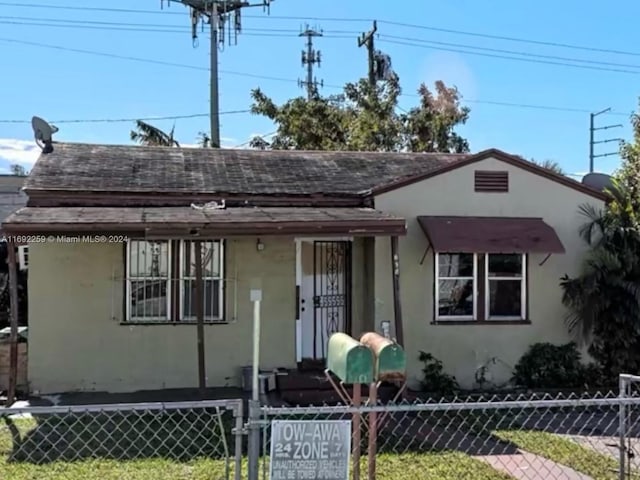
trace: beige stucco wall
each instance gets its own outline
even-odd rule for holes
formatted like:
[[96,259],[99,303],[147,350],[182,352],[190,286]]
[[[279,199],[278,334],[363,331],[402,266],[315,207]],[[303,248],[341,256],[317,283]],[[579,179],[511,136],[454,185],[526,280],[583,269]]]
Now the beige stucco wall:
[[[166,388],[197,387],[196,325],[123,325],[123,248],[121,244],[38,244],[30,246],[29,294],[30,298],[29,321],[30,325],[29,378],[32,390],[44,393],[80,390],[93,390],[117,392]],[[255,238],[227,240],[227,284],[226,311],[229,324],[205,326],[207,384],[211,386],[235,385],[239,381],[239,367],[251,364],[252,340],[252,305],[249,300],[249,290],[260,283],[263,290],[262,315],[263,320],[261,362],[265,368],[295,366],[295,246],[292,238],[264,238],[265,250],[257,251]],[[237,285],[237,299],[234,291]]]
[[[543,177],[494,159],[487,159],[379,196],[374,200],[377,209],[404,216],[408,223],[408,235],[399,242],[401,299],[404,321],[404,338],[410,378],[414,385],[420,377],[420,365],[417,359],[420,350],[425,350],[443,361],[447,371],[455,375],[461,384],[468,388],[473,386],[476,369],[495,357],[496,363],[490,365],[489,378],[496,383],[502,383],[510,377],[512,368],[529,345],[543,341],[558,343],[570,341],[564,322],[565,310],[561,303],[560,277],[565,274],[573,275],[578,272],[585,248],[578,235],[578,230],[585,220],[577,210],[585,202],[602,208],[603,202]],[[565,255],[552,255],[543,266],[538,265],[547,255],[530,255],[528,297],[531,325],[502,325],[486,322],[476,325],[433,325],[434,255],[430,252],[421,266],[420,262],[429,244],[415,217],[420,215],[521,216],[541,217],[556,230],[567,251]],[[377,238],[375,249],[375,317],[377,326],[383,320],[393,320],[393,305],[389,239]],[[509,193],[474,193],[474,170],[500,170],[509,172]]]
[[[122,392],[153,389],[197,387],[196,327],[192,324],[160,325],[123,325],[123,293],[124,254],[122,244],[49,243],[30,245],[29,299],[29,378],[31,390],[40,393],[75,391],[99,391]],[[296,251],[293,237],[261,238],[265,246],[263,251],[256,250],[256,238],[226,239],[226,316],[229,324],[205,325],[206,369],[208,386],[239,385],[239,367],[251,364],[252,347],[253,307],[249,300],[251,288],[259,287],[263,290],[262,315],[261,368],[292,367],[296,366],[295,309],[295,291]],[[362,330],[363,291],[362,240],[355,239],[353,247],[353,306],[354,330]]]

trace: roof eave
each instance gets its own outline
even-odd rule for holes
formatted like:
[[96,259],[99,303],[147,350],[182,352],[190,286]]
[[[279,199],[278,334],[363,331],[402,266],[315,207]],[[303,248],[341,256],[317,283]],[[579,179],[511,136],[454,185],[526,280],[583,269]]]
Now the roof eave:
[[176,237],[183,238],[241,236],[261,235],[265,236],[306,235],[320,236],[328,235],[371,236],[405,236],[407,231],[406,220],[397,219],[366,221],[348,221],[268,222],[247,224],[237,223],[212,224],[179,222],[167,223],[59,223],[38,223],[14,222],[10,219],[2,224],[3,231],[14,236],[30,236],[37,237],[34,242],[48,241],[57,242],[56,236],[119,234],[126,237]]

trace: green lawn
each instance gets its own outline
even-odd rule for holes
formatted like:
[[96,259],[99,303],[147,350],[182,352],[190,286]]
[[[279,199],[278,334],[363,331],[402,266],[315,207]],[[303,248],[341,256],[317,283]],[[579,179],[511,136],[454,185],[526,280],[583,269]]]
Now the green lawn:
[[[21,440],[20,455],[16,455],[15,445],[10,432],[3,420],[0,420],[0,479],[23,480],[194,480],[216,480],[225,478],[225,461],[199,457],[186,460],[155,458],[130,460],[88,459],[76,461],[58,460],[37,464],[24,460],[33,452],[38,452],[37,458],[41,458],[49,450],[43,445],[36,445],[34,441],[42,442],[42,438],[34,434],[35,420],[17,420],[13,423],[18,427]],[[377,479],[384,480],[507,480],[511,477],[494,470],[489,465],[463,454],[446,452],[442,453],[394,455],[386,454],[378,456],[377,469]],[[58,423],[53,431],[59,440],[64,435]],[[366,459],[363,459],[361,478],[366,478]],[[30,436],[34,439],[32,444],[23,441]],[[230,467],[232,480],[234,467],[232,460]],[[34,449],[27,451],[27,447]]]
[[[497,431],[493,433],[503,440],[508,441],[529,452],[544,457],[557,463],[562,464],[597,480],[618,480],[618,463],[613,457],[582,446],[570,440],[551,433],[536,431]],[[639,478],[635,473],[632,478]]]

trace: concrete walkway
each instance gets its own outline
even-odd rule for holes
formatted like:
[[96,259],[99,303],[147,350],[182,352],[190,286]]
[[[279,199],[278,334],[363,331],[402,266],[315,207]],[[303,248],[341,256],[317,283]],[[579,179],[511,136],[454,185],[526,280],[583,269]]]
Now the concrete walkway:
[[475,456],[475,458],[489,464],[496,470],[507,474],[518,480],[593,480],[588,476],[580,473],[570,468],[539,456],[524,451],[517,454]]

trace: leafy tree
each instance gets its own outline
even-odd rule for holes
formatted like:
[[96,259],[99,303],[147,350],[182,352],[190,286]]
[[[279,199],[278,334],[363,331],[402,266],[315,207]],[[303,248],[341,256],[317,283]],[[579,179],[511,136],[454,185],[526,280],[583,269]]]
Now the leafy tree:
[[261,136],[254,136],[249,142],[249,146],[254,149],[262,150],[266,150],[270,145],[268,141],[267,141]]
[[628,191],[633,203],[633,207],[636,211],[640,211],[640,182],[640,115],[636,113],[631,116],[631,122],[634,133],[634,142],[622,142],[621,151],[622,163],[615,175],[617,179]]
[[14,164],[10,166],[10,170],[12,175],[23,177],[28,175],[28,173],[24,166],[18,164]]
[[251,94],[254,103],[251,108],[252,113],[265,116],[277,124],[278,130],[269,144],[269,148],[276,149],[336,150],[347,150],[347,130],[348,126],[346,111],[343,107],[344,98],[340,96],[326,97],[319,97],[315,96],[309,100],[301,97],[290,100],[279,106],[259,89],[255,89]]
[[534,159],[531,159],[531,162],[539,166],[547,169],[557,174],[562,175],[567,175],[563,169],[558,162],[553,160],[547,159],[543,161],[538,161]]
[[614,177],[613,186],[608,190],[611,198],[604,210],[600,211],[586,204],[580,208],[588,221],[579,232],[590,248],[585,259],[582,271],[576,278],[563,277],[561,281],[563,292],[563,302],[569,309],[568,325],[571,331],[577,334],[578,338],[589,345],[589,352],[610,379],[621,373],[640,373],[640,202],[638,196],[638,167],[640,163],[640,122],[636,113],[632,119],[634,130],[634,142],[623,146],[621,150],[622,166]]
[[158,128],[138,119],[136,122],[136,129],[130,132],[130,136],[131,140],[145,146],[173,146],[180,147],[179,143],[174,137],[175,124],[169,133],[164,132]]
[[436,95],[432,94],[425,84],[420,85],[418,92],[420,96],[419,106],[412,108],[404,118],[404,127],[407,138],[407,146],[410,151],[443,152],[463,153],[469,151],[468,141],[457,134],[454,130],[456,126],[466,123],[470,112],[469,108],[460,106],[460,94],[456,88],[447,87],[442,81],[436,81],[435,86]]
[[251,93],[253,101],[252,112],[269,118],[277,125],[277,131],[268,147],[274,149],[385,151],[466,152],[469,148],[467,141],[455,133],[455,128],[467,121],[469,109],[460,105],[461,98],[456,88],[447,88],[443,82],[436,82],[435,95],[423,83],[418,90],[419,101],[417,106],[404,113],[398,113],[398,101],[401,91],[398,76],[392,73],[385,81],[378,82],[373,86],[363,79],[355,83],[347,83],[342,94],[326,97],[315,95],[310,99],[299,97],[278,105],[258,88]]

